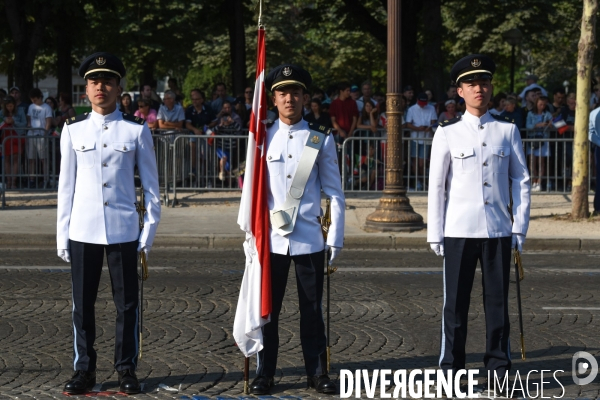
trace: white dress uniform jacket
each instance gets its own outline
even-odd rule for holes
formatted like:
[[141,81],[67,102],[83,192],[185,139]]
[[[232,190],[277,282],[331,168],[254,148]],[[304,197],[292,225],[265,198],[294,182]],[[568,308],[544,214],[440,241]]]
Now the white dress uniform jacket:
[[[474,238],[494,238],[511,236],[513,232],[526,235],[528,227],[530,210],[530,181],[519,132],[515,125],[509,122],[497,120],[488,113],[479,118],[466,111],[460,120],[446,125],[442,122],[433,139],[430,168],[428,203],[428,242],[443,242],[443,237]],[[514,222],[511,227],[511,218],[508,211],[509,199],[509,181],[512,182],[513,209]]]
[[[341,182],[334,139],[331,134],[327,136],[320,150],[306,185],[304,193],[300,203],[299,211],[293,231],[284,237],[270,229],[270,252],[286,255],[288,251],[292,256],[318,252],[324,250],[324,242],[319,221],[316,218],[321,215],[321,189],[331,200],[331,215],[332,223],[328,234],[327,245],[343,248],[345,209],[345,199],[341,186]],[[272,126],[267,129],[267,162],[269,178],[268,206],[270,210],[277,209],[283,205],[297,169],[299,161],[309,135],[308,123],[303,120],[291,126],[284,123],[278,119]]]
[[[112,244],[130,242],[138,239],[142,245],[151,246],[156,232],[161,213],[157,169],[152,137],[149,128],[141,119],[137,122],[123,118],[123,114],[118,110],[104,116],[93,111],[86,116],[80,116],[83,120],[70,121],[64,127],[61,136],[61,168],[58,193],[57,249],[68,249],[69,239],[80,242],[98,244]],[[134,169],[137,164],[144,190],[146,212],[144,222],[144,228],[140,235],[138,214],[135,205],[137,201],[134,182]]]

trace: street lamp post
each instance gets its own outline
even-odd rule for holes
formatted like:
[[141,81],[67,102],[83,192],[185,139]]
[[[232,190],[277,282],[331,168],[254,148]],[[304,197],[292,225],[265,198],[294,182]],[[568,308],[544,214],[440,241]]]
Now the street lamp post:
[[515,47],[520,44],[523,36],[520,30],[516,28],[507,31],[502,34],[503,39],[509,44],[511,45],[511,68],[510,72],[511,82],[510,89],[511,93],[514,93],[514,87],[515,65]]
[[387,145],[386,156],[385,189],[376,210],[367,217],[365,227],[370,230],[381,231],[410,231],[419,230],[424,228],[422,216],[414,212],[406,195],[406,190],[403,184],[403,153],[402,130],[401,89],[401,53],[400,49],[401,39],[401,1],[388,1],[387,85],[386,104],[387,126]]

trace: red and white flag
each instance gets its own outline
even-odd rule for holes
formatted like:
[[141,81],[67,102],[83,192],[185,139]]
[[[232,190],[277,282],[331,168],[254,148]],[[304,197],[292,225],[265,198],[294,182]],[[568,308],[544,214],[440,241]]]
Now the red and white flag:
[[271,289],[269,212],[267,201],[266,125],[267,113],[267,102],[264,82],[266,61],[265,44],[265,33],[263,28],[259,28],[258,35],[256,81],[251,115],[243,189],[238,218],[238,223],[241,229],[246,232],[246,239],[243,245],[246,257],[245,270],[242,282],[235,316],[233,332],[235,342],[246,357],[256,354],[263,348],[262,326],[269,322],[272,305]]

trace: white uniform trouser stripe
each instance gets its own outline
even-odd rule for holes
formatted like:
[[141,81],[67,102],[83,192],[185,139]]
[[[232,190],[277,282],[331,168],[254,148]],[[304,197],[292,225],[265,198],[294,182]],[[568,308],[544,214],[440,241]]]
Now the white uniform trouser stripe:
[[445,259],[444,255],[443,262],[443,289],[444,301],[442,311],[441,334],[441,347],[440,354],[439,363],[438,363],[440,367],[445,354],[445,328],[444,323],[445,325],[444,317],[446,302],[446,276]]
[[[74,333],[74,350],[75,354],[74,363],[74,370],[78,370],[76,366],[79,358],[79,355],[77,347],[77,331],[74,320],[75,308],[75,303],[74,298],[72,293],[72,301],[73,305],[72,312],[73,327]],[[73,294],[73,290],[72,288],[72,292]]]
[[135,352],[135,356],[133,357],[132,361],[134,364],[136,368],[137,366],[137,361],[139,354],[139,340],[140,334],[138,325],[139,323],[139,307],[143,307],[142,306],[141,302],[136,310],[136,319],[134,333]]

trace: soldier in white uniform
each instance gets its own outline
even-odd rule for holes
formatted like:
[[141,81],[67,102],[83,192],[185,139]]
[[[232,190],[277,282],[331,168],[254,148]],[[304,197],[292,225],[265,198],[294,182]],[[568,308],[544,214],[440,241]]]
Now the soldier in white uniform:
[[[519,132],[514,124],[488,112],[487,108],[493,89],[491,81],[496,66],[486,55],[476,54],[462,58],[451,68],[451,79],[456,82],[458,94],[465,99],[466,111],[463,116],[440,122],[433,140],[429,181],[427,239],[435,253],[444,257],[444,299],[440,358],[439,365],[443,371],[465,369],[465,348],[470,298],[477,262],[480,261],[483,278],[483,296],[486,324],[486,350],[483,361],[486,369],[504,377],[511,367],[509,332],[508,296],[511,248],[522,249],[528,228],[530,208],[530,180]],[[509,210],[511,191],[513,201],[512,210]]]
[[[121,392],[139,393],[140,386],[135,373],[138,355],[138,279],[137,268],[138,252],[150,252],[160,217],[160,205],[157,170],[151,134],[143,120],[120,112],[117,107],[117,96],[121,93],[120,79],[125,76],[125,69],[119,58],[107,53],[96,53],[87,58],[81,65],[78,74],[86,80],[86,93],[92,105],[92,111],[67,120],[61,135],[61,167],[58,194],[57,237],[58,255],[66,262],[71,262],[74,342],[74,376],[65,386],[65,393],[79,394],[90,390],[96,384],[95,317],[94,309],[105,251],[111,279],[113,296],[117,311],[115,339],[114,367],[118,373]],[[144,230],[140,233],[133,171],[137,167],[145,193],[145,207]]]
[[[325,247],[331,250],[330,262],[340,253],[343,243],[345,201],[342,189],[334,139],[327,128],[312,125],[302,119],[303,93],[311,84],[311,75],[301,68],[293,65],[282,65],[273,69],[265,79],[265,86],[272,91],[274,103],[280,116],[267,131],[267,159],[269,179],[268,205],[271,212],[285,208],[286,198],[296,174],[307,173],[308,179],[299,206],[299,211],[291,232],[283,232],[272,216],[270,234],[272,303],[271,321],[263,327],[264,349],[258,353],[257,378],[251,383],[251,392],[258,395],[267,394],[273,385],[279,344],[278,323],[291,262],[294,261],[301,319],[300,324],[300,335],[307,377],[307,384],[321,393],[337,393],[336,384],[327,376],[326,355],[326,338],[321,305],[323,292]],[[325,244],[317,218],[321,213],[321,189],[331,200],[331,213],[332,223]],[[300,160],[305,148],[321,145],[314,162],[303,166]],[[319,136],[325,139],[320,144]]]

